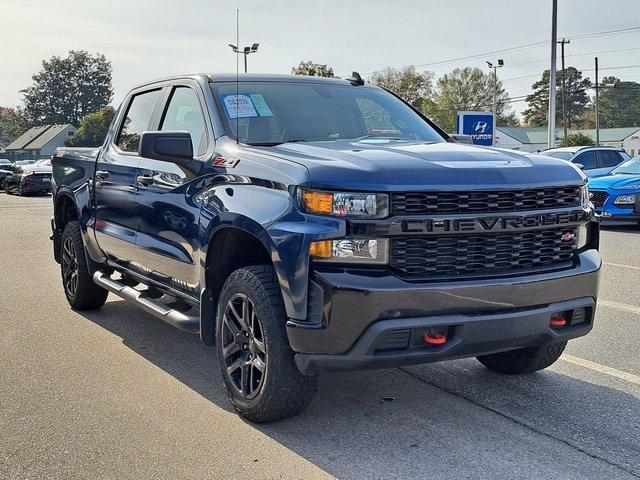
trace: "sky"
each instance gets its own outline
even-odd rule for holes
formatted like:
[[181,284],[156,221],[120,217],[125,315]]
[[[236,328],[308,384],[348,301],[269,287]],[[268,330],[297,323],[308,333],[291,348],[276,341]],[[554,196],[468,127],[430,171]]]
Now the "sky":
[[[261,44],[258,53],[249,56],[249,72],[287,73],[303,59],[331,65],[337,75],[347,75],[354,70],[364,74],[383,68],[417,65],[419,70],[432,70],[438,77],[456,67],[473,66],[487,68],[485,60],[505,59],[505,67],[499,70],[499,75],[512,98],[530,93],[532,84],[549,64],[550,48],[549,42],[529,48],[456,61],[449,60],[550,40],[552,0],[465,0],[447,1],[425,0],[384,1],[338,0],[242,0],[238,1],[200,0],[0,0],[0,105],[14,107],[22,102],[19,90],[30,85],[32,75],[40,70],[42,60],[54,55],[65,56],[70,49],[82,49],[105,54],[113,65],[114,105],[118,105],[131,87],[155,78],[182,73],[236,71],[236,58],[227,44],[236,42],[235,10],[240,9],[240,45]],[[566,47],[567,65],[575,66],[593,79],[593,58],[597,51],[602,75],[614,75],[624,79],[640,81],[640,29],[628,33],[574,39]],[[570,37],[640,26],[640,0],[558,0],[558,35]],[[512,105],[518,114],[527,105],[518,101]]]

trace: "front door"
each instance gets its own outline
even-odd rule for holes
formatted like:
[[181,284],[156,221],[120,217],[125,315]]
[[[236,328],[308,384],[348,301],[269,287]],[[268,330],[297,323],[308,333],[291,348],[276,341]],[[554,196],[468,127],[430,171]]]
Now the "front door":
[[138,224],[138,216],[136,200],[136,184],[137,170],[140,159],[137,154],[139,138],[142,132],[148,129],[154,112],[161,98],[162,90],[158,89],[133,95],[128,101],[125,114],[121,116],[120,124],[115,137],[108,140],[98,159],[95,175],[95,199],[96,209],[95,234],[99,247],[111,260],[127,265],[136,259],[136,240]]
[[[196,186],[192,181],[197,174],[188,167],[178,165],[168,162],[145,158],[141,158],[138,166],[137,185],[137,197],[140,222],[138,230],[137,245],[137,260],[152,278],[160,276],[164,281],[170,281],[174,287],[191,293],[197,292],[199,280],[199,269],[197,263],[199,220],[199,207],[193,202]],[[207,150],[209,137],[201,102],[195,86],[177,85],[171,87],[171,91],[159,125],[160,131],[185,131],[190,133],[193,145],[194,157],[199,159]],[[199,160],[194,160],[192,164],[198,164]]]

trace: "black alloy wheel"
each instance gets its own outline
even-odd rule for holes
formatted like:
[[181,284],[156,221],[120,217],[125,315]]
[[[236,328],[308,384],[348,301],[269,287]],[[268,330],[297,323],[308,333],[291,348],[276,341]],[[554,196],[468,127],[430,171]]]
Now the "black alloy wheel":
[[236,293],[228,301],[223,314],[222,331],[222,352],[225,362],[227,378],[238,395],[247,400],[255,398],[260,392],[263,386],[266,375],[267,365],[267,352],[265,346],[263,326],[252,301],[244,293]]
[[62,261],[62,270],[64,287],[68,295],[73,298],[77,295],[78,287],[78,280],[79,268],[78,257],[72,237],[66,237],[63,244]]

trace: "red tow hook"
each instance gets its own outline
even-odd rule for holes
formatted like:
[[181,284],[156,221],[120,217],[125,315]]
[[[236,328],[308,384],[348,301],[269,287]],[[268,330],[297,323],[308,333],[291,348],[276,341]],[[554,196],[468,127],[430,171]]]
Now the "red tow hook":
[[447,338],[445,335],[438,333],[425,333],[422,337],[424,343],[430,345],[436,346],[445,344],[447,342]]
[[562,328],[566,326],[567,324],[567,320],[561,316],[557,314],[553,314],[550,320],[550,324],[549,324],[551,328]]

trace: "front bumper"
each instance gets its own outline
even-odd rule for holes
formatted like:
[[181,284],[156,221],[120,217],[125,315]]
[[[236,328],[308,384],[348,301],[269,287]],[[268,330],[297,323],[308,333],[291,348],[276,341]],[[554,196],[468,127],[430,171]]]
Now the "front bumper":
[[[321,370],[377,368],[435,361],[490,353],[528,346],[544,344],[584,335],[591,329],[597,294],[601,261],[597,250],[589,250],[578,255],[576,267],[566,270],[505,278],[421,284],[412,283],[391,275],[367,273],[352,269],[316,271],[313,277],[309,306],[310,314],[308,322],[288,321],[287,328],[289,339],[296,356],[297,367],[306,374]],[[549,327],[550,314],[583,308],[587,313],[585,322],[557,331]],[[447,343],[437,348],[416,345],[415,337],[433,328],[449,330]],[[399,348],[380,350],[379,345],[383,340],[392,342],[395,334]]]

